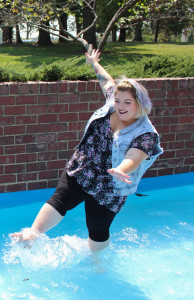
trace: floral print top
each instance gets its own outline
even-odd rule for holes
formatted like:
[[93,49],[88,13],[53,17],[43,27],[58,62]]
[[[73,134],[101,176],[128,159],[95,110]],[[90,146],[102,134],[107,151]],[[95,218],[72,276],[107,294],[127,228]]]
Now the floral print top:
[[[82,143],[81,143],[72,156],[66,166],[66,170],[69,176],[74,176],[82,187],[84,191],[92,195],[100,205],[103,205],[113,212],[118,213],[125,203],[127,196],[115,196],[113,192],[113,177],[106,171],[112,167],[112,152],[113,134],[110,122],[110,112],[108,115],[102,118],[94,120],[91,124]],[[158,138],[156,133],[146,133],[134,140],[129,148],[137,148],[145,152],[148,156],[152,156],[152,151]]]

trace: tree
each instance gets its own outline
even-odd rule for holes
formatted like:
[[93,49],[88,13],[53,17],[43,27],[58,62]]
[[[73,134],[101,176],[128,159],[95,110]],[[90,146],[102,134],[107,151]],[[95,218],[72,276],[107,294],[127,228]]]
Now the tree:
[[118,41],[121,42],[125,42],[126,40],[126,31],[127,29],[126,28],[121,26],[120,29],[120,33]]
[[112,29],[112,42],[116,42],[117,38],[117,27],[115,24]]
[[133,41],[143,42],[141,41],[143,41],[142,34],[143,21],[139,21],[137,24],[136,26],[135,24],[135,35],[133,39]]
[[134,35],[133,41],[143,41],[142,34],[143,22],[146,18],[145,17],[150,5],[151,1],[149,0],[141,0],[143,1],[138,1],[133,7],[128,10],[128,14],[120,20],[119,19],[119,24],[121,27],[119,40],[125,41],[126,37],[126,31],[129,29],[133,29]]
[[[117,0],[111,0],[113,1],[107,0],[98,0],[96,6],[96,10],[98,17],[99,15],[98,21],[96,25],[96,29],[99,34],[102,35],[102,34],[106,29],[109,23],[112,19],[112,16],[115,14],[122,4],[122,0],[121,0],[119,5]],[[116,33],[118,29],[117,25],[115,23],[112,29],[112,41],[116,41]]]
[[[42,0],[19,0],[15,1],[7,0],[5,5],[5,0],[0,0],[0,11],[1,19],[5,19],[11,22],[26,23],[26,22],[50,34],[51,33],[67,41],[76,41],[82,44],[87,51],[91,49],[91,42],[94,44],[94,38],[90,41],[86,33],[92,31],[95,27],[99,19],[98,14],[98,3],[102,3],[102,0],[65,0],[67,1],[57,0],[50,1]],[[109,12],[108,21],[104,29],[104,32],[98,46],[101,52],[105,45],[110,32],[115,30],[115,25],[120,27],[119,23],[122,17],[124,21],[122,24],[124,28],[124,23],[128,26],[134,26],[145,21],[170,20],[182,21],[185,20],[191,21],[193,14],[192,0],[184,0],[184,2],[180,0],[140,0],[120,0],[119,6],[117,0],[103,0],[105,7],[111,6],[115,8]],[[73,12],[76,16],[75,9],[80,12],[83,7],[87,7],[90,12],[90,22],[75,34],[66,30],[61,19],[61,15],[65,13],[69,15]],[[48,22],[55,19],[57,20],[61,29],[57,29],[51,26]],[[44,25],[46,21],[48,25]]]
[[[64,28],[67,32],[67,26],[68,14],[66,13],[62,13],[60,16],[60,20],[61,22],[59,28],[60,28],[59,32],[60,38],[59,36],[59,42],[68,42],[63,38],[61,37],[63,34],[63,30]],[[63,36],[67,37],[67,35],[65,35]],[[62,28],[61,26],[62,23]]]
[[[88,31],[95,26],[98,19],[96,12],[96,0],[83,0],[75,1],[77,0],[59,1],[52,1],[40,0],[36,1],[28,0],[24,1],[20,0],[16,1],[7,0],[6,6],[3,0],[0,0],[0,9],[4,12],[0,15],[3,15],[7,17],[7,19],[18,20],[22,23],[27,22],[32,25],[47,32],[62,38],[68,41],[76,41],[81,43],[84,47],[87,50],[91,49],[91,45],[87,40],[82,37]],[[64,12],[68,13],[79,3],[81,7],[83,5],[87,6],[93,16],[90,24],[86,28],[82,28],[80,32],[75,35],[65,29],[61,21],[60,16]],[[113,16],[107,27],[101,40],[98,47],[101,51],[104,48],[107,38],[110,32],[114,27],[116,22],[126,13],[129,8],[134,6],[139,0],[129,0],[124,2],[120,8],[116,12]],[[49,25],[45,25],[45,22],[53,18],[57,19],[61,29],[63,35],[61,35],[58,29],[53,28]],[[64,36],[67,35],[68,37]]]
[[[83,6],[83,29],[85,29],[93,23],[95,19],[95,15],[92,12],[89,6],[85,4]],[[88,30],[83,33],[83,37],[87,42],[93,46],[93,48],[97,48],[96,34],[95,25]],[[90,1],[90,5],[95,9],[95,3],[94,1]],[[89,1],[87,0],[86,1],[89,3]]]
[[40,27],[39,28],[39,33],[37,45],[42,46],[50,46],[52,45],[51,36],[50,38],[50,33],[46,30],[44,30],[44,28],[48,28],[49,26],[49,20],[42,22]]
[[[5,18],[1,18],[0,21],[1,26],[2,30],[2,39],[3,43],[12,43],[13,37],[13,25],[10,21],[10,24]],[[2,14],[3,10],[0,6],[0,14],[1,12]],[[9,3],[7,6],[8,10],[10,7]],[[3,4],[5,4],[4,1],[3,2],[2,0]]]
[[110,32],[114,27],[115,23],[131,8],[139,1],[133,0],[132,0],[124,3],[117,11],[114,15],[112,19],[109,23],[100,42],[98,47],[100,50],[101,51],[104,47],[107,39]]
[[20,29],[18,24],[16,24],[16,44],[20,44],[23,43],[20,35]]
[[2,39],[3,43],[12,43],[13,35],[13,27],[11,26],[2,26]]
[[154,42],[157,42],[159,33],[160,20],[157,20],[156,23],[156,27],[155,31]]
[[187,0],[183,1],[179,0],[167,0],[169,1],[161,0],[143,0],[137,2],[133,7],[128,10],[128,15],[120,19],[118,23],[118,27],[120,27],[121,38],[122,42],[125,38],[125,31],[131,27],[135,29],[134,41],[142,41],[142,30],[145,20],[147,25],[148,22],[155,24],[155,41],[157,41],[159,30],[162,29],[167,33],[167,32],[176,34],[181,32],[183,28],[188,28],[188,26],[192,26],[191,23],[193,20],[193,0]]
[[148,19],[155,22],[155,34],[154,41],[157,42],[158,38],[159,31],[163,30],[168,36],[172,34],[173,33],[176,35],[182,32],[183,29],[192,26],[193,16],[193,0],[188,0],[180,1],[182,0],[173,1],[173,0],[166,2],[165,1],[157,0],[158,1],[153,1],[156,2],[151,4],[150,6],[149,13],[147,17],[147,19]]

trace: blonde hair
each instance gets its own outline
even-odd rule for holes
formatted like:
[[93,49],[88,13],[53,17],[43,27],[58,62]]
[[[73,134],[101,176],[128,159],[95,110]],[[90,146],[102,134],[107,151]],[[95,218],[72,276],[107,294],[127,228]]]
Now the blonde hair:
[[151,110],[152,106],[152,104],[148,94],[148,92],[143,85],[139,83],[135,80],[134,79],[130,79],[124,76],[123,75],[116,85],[115,95],[116,95],[118,91],[124,92],[128,92],[132,94],[132,95],[136,101],[138,108],[138,112],[136,118],[140,118],[145,116],[149,114]]

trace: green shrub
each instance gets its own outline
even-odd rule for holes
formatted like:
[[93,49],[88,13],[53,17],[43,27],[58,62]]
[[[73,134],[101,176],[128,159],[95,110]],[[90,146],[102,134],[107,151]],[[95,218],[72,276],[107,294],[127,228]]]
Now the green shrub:
[[39,81],[40,79],[40,69],[42,68],[38,67],[37,69],[29,74],[28,79],[30,81]]
[[0,82],[4,82],[9,81],[9,75],[6,69],[7,68],[1,67],[0,68]]
[[95,74],[91,67],[85,64],[81,64],[83,65],[74,65],[64,66],[64,74],[63,79],[68,80],[79,80],[88,81],[89,79],[96,78]]
[[[43,81],[57,81],[62,79],[63,75],[63,70],[61,66],[60,67],[60,62],[56,62],[49,65],[45,65],[44,63],[40,69],[40,74],[39,79]],[[37,76],[37,73],[36,74]]]
[[[178,77],[192,77],[194,74],[194,58],[190,57],[163,56],[154,56],[152,57],[146,57],[139,59],[134,60],[136,61],[128,61],[113,65],[112,63],[111,67],[110,72],[113,78],[117,78],[121,76],[121,75],[125,75],[131,78],[147,78]],[[104,68],[109,72],[109,66]]]
[[8,64],[4,67],[0,67],[0,81],[3,82],[8,81],[13,82],[15,81],[20,82],[24,82],[28,80],[28,79],[27,75],[23,71],[23,69],[15,68],[15,66],[10,66],[12,65]]
[[[175,77],[192,77],[194,74],[194,58],[187,56],[152,56],[142,57],[131,60],[126,57],[121,58],[118,60],[116,56],[114,60],[108,60],[104,61],[102,59],[102,64],[107,71],[111,74],[113,78],[119,78],[122,74],[132,78]],[[29,80],[34,81],[47,81],[70,80],[85,80],[85,81],[96,78],[93,68],[85,63],[85,58],[79,55],[68,59],[68,61],[64,61],[60,60],[51,64],[43,64],[30,73],[26,70],[24,66],[16,67],[12,65],[8,65],[5,67],[0,67],[0,82],[9,81],[22,81],[24,82]]]
[[143,74],[144,72],[145,77],[149,76],[160,77],[192,77],[194,74],[194,59],[190,57],[186,57],[168,56],[156,56],[158,57],[153,57],[146,60],[144,58]]
[[19,71],[14,71],[12,70],[9,74],[9,81],[14,82],[24,82],[28,81],[28,76],[27,78],[26,74],[18,72]]

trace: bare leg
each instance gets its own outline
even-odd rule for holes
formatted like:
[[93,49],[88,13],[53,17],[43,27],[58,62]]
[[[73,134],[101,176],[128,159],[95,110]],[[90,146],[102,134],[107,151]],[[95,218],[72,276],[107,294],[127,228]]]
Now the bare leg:
[[63,216],[54,208],[50,205],[46,203],[43,206],[39,212],[33,224],[32,223],[32,228],[39,231],[39,232],[43,233],[56,226],[63,218]]
[[101,250],[109,246],[110,242],[110,238],[107,240],[103,242],[98,242],[91,240],[93,239],[88,238],[88,243],[91,250],[95,252],[96,251]]
[[96,272],[99,273],[104,273],[106,271],[106,267],[107,266],[103,265],[103,261],[101,255],[99,255],[100,253],[100,251],[109,246],[110,242],[110,238],[107,240],[103,242],[98,242],[91,240],[93,239],[88,238],[88,242],[90,249],[92,252],[92,257],[94,265],[96,268]]
[[36,240],[36,239],[40,233],[43,233],[47,231],[57,225],[63,218],[63,216],[59,214],[57,210],[55,209],[50,205],[46,203],[43,206],[39,212],[33,224],[32,225],[31,229],[30,229],[26,231],[12,234],[12,237],[17,240],[26,244],[26,247],[28,247],[27,242],[28,244],[28,241]]

